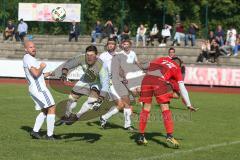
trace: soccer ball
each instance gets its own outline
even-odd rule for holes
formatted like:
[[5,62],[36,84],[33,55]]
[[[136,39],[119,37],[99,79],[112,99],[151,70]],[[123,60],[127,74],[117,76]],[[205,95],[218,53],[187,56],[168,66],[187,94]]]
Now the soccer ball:
[[51,13],[52,15],[53,20],[58,21],[63,21],[64,20],[66,16],[66,12],[64,8],[60,7],[55,7],[57,8],[53,9]]

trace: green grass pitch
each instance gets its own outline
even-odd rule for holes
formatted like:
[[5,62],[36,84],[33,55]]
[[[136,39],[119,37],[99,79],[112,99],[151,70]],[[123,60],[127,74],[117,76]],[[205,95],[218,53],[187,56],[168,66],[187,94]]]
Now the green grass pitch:
[[[78,122],[71,126],[60,126],[55,128],[55,134],[63,138],[55,141],[37,140],[31,139],[28,132],[32,129],[37,113],[34,109],[34,104],[28,93],[27,85],[0,84],[0,101],[1,102],[0,113],[1,118],[0,127],[1,131],[0,136],[0,159],[9,160],[66,160],[93,160],[97,159],[106,160],[116,159],[133,160],[176,160],[216,160],[231,160],[240,159],[240,99],[238,94],[225,94],[203,93],[190,92],[190,96],[194,105],[200,108],[198,112],[190,114],[181,103],[181,100],[174,100],[171,104],[171,109],[173,113],[175,125],[175,130],[174,137],[179,140],[181,145],[180,149],[173,149],[165,147],[165,132],[158,107],[154,105],[147,128],[147,132],[148,146],[138,146],[134,141],[136,134],[129,133],[122,128],[123,124],[123,117],[121,113],[110,119],[110,128],[105,130],[100,129],[97,118],[86,122]],[[51,91],[56,102],[58,102],[68,97],[67,96]],[[134,126],[138,128],[138,116],[134,115],[133,120]],[[137,106],[134,110],[139,113],[141,107]],[[46,124],[44,124],[43,133],[46,131]]]

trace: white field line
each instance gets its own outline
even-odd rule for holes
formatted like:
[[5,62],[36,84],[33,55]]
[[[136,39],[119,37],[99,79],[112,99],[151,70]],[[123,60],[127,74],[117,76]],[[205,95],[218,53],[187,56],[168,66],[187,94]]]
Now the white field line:
[[222,147],[227,146],[238,144],[240,144],[240,141],[235,141],[231,142],[226,142],[218,144],[214,144],[200,147],[198,147],[194,149],[186,150],[176,151],[172,153],[163,154],[158,156],[147,157],[143,158],[139,158],[136,160],[161,160],[166,158],[170,158],[170,157],[172,158],[180,154],[190,153],[192,152],[203,151],[210,150],[210,149]]

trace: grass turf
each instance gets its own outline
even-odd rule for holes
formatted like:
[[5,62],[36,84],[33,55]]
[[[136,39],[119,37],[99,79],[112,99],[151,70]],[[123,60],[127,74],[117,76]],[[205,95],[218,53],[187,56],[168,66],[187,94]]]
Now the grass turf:
[[[191,160],[193,159],[198,160],[206,159],[204,160],[216,159],[220,160],[231,159],[240,159],[239,149],[240,145],[240,133],[239,121],[240,123],[239,108],[240,100],[238,94],[228,94],[190,93],[191,98],[196,107],[201,108],[198,112],[190,114],[184,107],[179,100],[174,100],[171,104],[171,108],[175,122],[175,138],[178,139],[181,145],[180,149],[175,149],[167,148],[165,144],[165,131],[162,122],[159,109],[156,105],[152,108],[151,115],[146,131],[147,131],[146,137],[149,142],[147,146],[138,146],[135,142],[136,134],[129,133],[122,128],[123,124],[123,117],[121,113],[115,116],[110,119],[110,128],[105,130],[100,129],[97,118],[87,122],[78,122],[71,126],[61,126],[55,128],[55,134],[63,139],[54,141],[36,140],[30,138],[29,132],[34,124],[35,118],[38,113],[34,109],[34,104],[28,93],[27,86],[24,85],[0,84],[0,99],[1,105],[0,109],[1,117],[0,130],[1,128],[0,141],[0,159],[17,160],[33,159],[36,160],[40,159],[51,160],[55,159],[62,160],[74,160],[85,159],[89,160],[98,159],[136,159],[151,160],[155,159],[166,160],[178,159]],[[51,91],[56,102],[66,99],[68,95],[64,95]],[[136,127],[138,126],[138,116],[134,114],[133,122]],[[44,124],[42,133],[46,135],[46,124]],[[138,105],[134,110],[139,113],[141,108]]]

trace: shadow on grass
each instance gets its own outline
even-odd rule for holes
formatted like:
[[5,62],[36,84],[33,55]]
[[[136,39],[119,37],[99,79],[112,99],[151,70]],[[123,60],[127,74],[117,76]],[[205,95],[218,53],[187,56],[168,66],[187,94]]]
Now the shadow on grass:
[[[106,129],[120,129],[118,128],[123,129],[124,129],[124,127],[116,124],[107,122],[105,130]],[[95,121],[91,122],[87,122],[86,124],[89,126],[95,126],[93,125],[97,126],[100,126],[100,122],[98,121]]]
[[[163,137],[165,139],[166,137],[166,135],[158,132],[148,132],[150,133],[145,133],[145,137],[147,141],[152,141],[163,146],[163,147],[170,148],[165,141],[166,140],[163,141],[158,139],[160,138],[157,137]],[[137,134],[134,134],[129,138],[135,140],[135,141],[138,145],[137,140],[137,139],[139,135],[139,133],[135,133]],[[183,140],[180,138],[174,138],[177,140]]]
[[[102,135],[94,133],[65,133],[61,134],[55,135],[55,138],[58,140],[66,140],[66,142],[71,141],[85,141],[89,143],[93,143],[99,140],[102,136]],[[29,133],[31,132],[33,128],[28,126],[21,126],[21,128],[19,128]],[[41,136],[46,135],[46,131],[40,130],[39,133]]]

